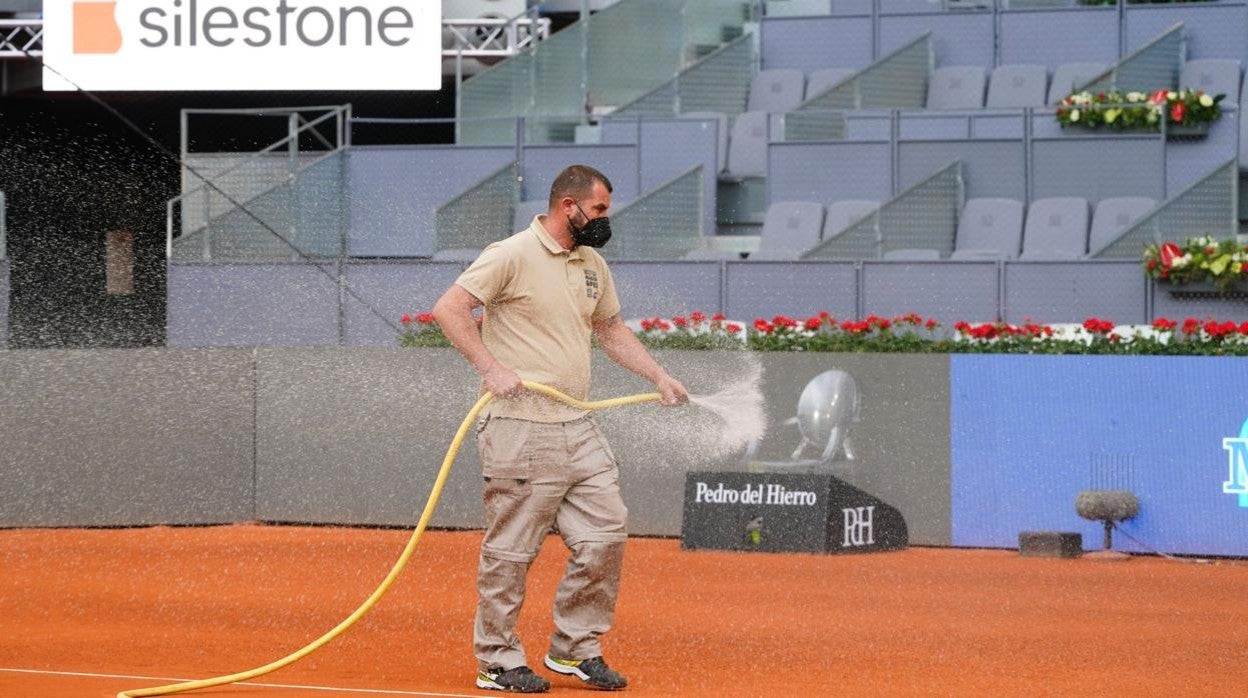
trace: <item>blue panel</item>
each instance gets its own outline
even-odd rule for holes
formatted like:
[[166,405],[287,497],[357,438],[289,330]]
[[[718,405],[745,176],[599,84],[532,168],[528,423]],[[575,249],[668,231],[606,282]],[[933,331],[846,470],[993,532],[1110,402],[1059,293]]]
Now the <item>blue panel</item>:
[[[1242,297],[1223,298],[1211,293],[1186,293],[1172,294],[1169,286],[1158,286],[1154,292],[1153,312],[1155,317],[1164,317],[1181,321],[1190,316],[1201,320],[1212,318],[1221,321],[1232,320],[1236,322],[1248,322],[1248,305]],[[1228,361],[1242,362],[1244,359],[1228,359]]]
[[1129,136],[1070,136],[1052,140],[1033,139],[1033,199],[1061,196],[1075,196],[1087,198],[1093,204],[1103,198],[1121,196],[1147,196],[1159,201],[1163,200],[1163,182],[1162,143],[1159,135]]
[[891,150],[889,143],[855,142],[837,142],[833,143],[772,143],[768,149],[769,166],[768,189],[768,201],[814,201],[826,204],[847,199],[888,200],[892,193]]
[[352,345],[396,346],[397,332],[387,322],[398,325],[403,314],[416,314],[431,311],[434,304],[454,281],[467,265],[459,263],[426,262],[352,263],[346,266],[347,285],[363,302],[349,297],[344,301],[346,333],[346,344]]
[[820,263],[750,262],[730,262],[726,268],[727,315],[734,320],[749,321],[759,317],[770,318],[778,313],[797,317],[814,315],[823,309],[842,319],[854,318],[856,313],[856,277],[853,263]]
[[934,317],[947,327],[960,320],[974,321],[994,321],[998,315],[998,268],[996,263],[964,263],[947,261],[925,263],[863,262],[863,313],[890,317],[915,312],[926,317]]
[[970,131],[970,113],[945,113],[933,111],[922,111],[920,112],[903,112],[899,124],[899,137],[904,140],[931,139],[949,140],[968,138]]
[[[1122,524],[1124,530],[1152,548],[1166,552],[1244,556],[1248,551],[1248,500],[1223,491],[1224,483],[1247,486],[1228,477],[1230,458],[1222,440],[1240,437],[1248,411],[1242,392],[1225,388],[1248,382],[1248,362],[1205,357],[955,356],[951,357],[952,532],[954,546],[1016,547],[1021,530],[1080,531],[1085,549],[1100,548],[1101,525],[1078,518],[1073,505],[1078,491],[1090,489],[1131,489],[1140,500],[1140,515]],[[1115,549],[1141,550],[1125,536],[1114,536]],[[1180,390],[1158,390],[1159,380]]]
[[427,256],[433,253],[437,207],[514,160],[515,150],[509,147],[354,147],[347,152],[348,187],[350,195],[349,249],[352,256]]
[[601,143],[607,145],[625,145],[636,144],[639,140],[639,127],[640,121],[636,119],[616,118],[603,119],[601,126]]
[[904,142],[900,143],[900,186],[903,190],[928,177],[954,160],[962,160],[966,198],[989,197],[1002,197],[1025,200],[1025,165],[1023,141],[963,141]]
[[679,119],[654,119],[643,121],[641,128],[641,192],[648,192],[699,164],[703,166],[702,187],[704,221],[703,232],[711,235],[716,229],[716,201],[718,166],[717,144],[718,140],[718,124],[715,120]]
[[6,347],[9,335],[9,321],[10,315],[9,311],[10,301],[10,273],[8,260],[0,259],[0,347]]
[[878,57],[882,57],[930,30],[933,35],[933,46],[938,66],[977,65],[987,68],[994,65],[994,23],[992,13],[941,13],[886,16],[880,18]]
[[866,141],[887,140],[891,138],[892,126],[891,113],[887,111],[869,110],[844,112],[845,120],[845,140],[852,141]]
[[1238,153],[1239,115],[1233,108],[1222,112],[1222,117],[1210,126],[1207,136],[1196,139],[1181,138],[1168,140],[1166,148],[1166,197],[1175,196],[1207,175],[1217,167],[1236,157]]
[[1188,59],[1211,58],[1226,58],[1248,60],[1248,8],[1243,3],[1193,4],[1168,7],[1128,5],[1126,13],[1126,52],[1133,51],[1180,21],[1184,22]]
[[674,262],[633,262],[617,261],[610,264],[618,295],[622,306],[621,316],[628,319],[659,315],[665,317],[685,314],[697,310],[710,314],[720,310],[720,266],[714,263]]
[[1081,322],[1090,317],[1109,319],[1119,324],[1143,323],[1149,320],[1146,316],[1146,280],[1137,261],[1119,262],[1008,262],[1005,266],[1005,320],[1019,324],[1028,318],[1045,323]]
[[338,345],[338,290],[334,268],[303,264],[169,264],[168,271],[167,345],[178,347]]
[[1024,112],[1009,110],[990,113],[982,113],[973,117],[971,123],[971,138],[1023,139],[1025,124]]
[[601,171],[613,183],[612,205],[617,208],[637,198],[639,189],[639,166],[638,147],[630,145],[528,145],[523,148],[523,188],[521,200],[543,199],[548,196],[551,184],[560,171],[573,164],[587,164]]
[[1048,66],[1050,79],[1056,66],[1063,63],[1090,62],[1113,64],[1119,59],[1117,8],[1100,8],[1024,11],[1001,11],[1000,16],[1001,64],[1039,64]]
[[856,69],[864,68],[872,62],[872,30],[870,17],[830,17],[764,18],[761,25],[761,60],[763,69],[789,68],[801,70],[808,74],[817,69],[834,67]]

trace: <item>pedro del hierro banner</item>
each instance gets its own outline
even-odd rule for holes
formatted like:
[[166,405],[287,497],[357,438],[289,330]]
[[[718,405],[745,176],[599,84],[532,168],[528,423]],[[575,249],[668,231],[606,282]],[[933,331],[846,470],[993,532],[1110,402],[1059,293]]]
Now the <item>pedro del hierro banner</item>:
[[739,472],[689,472],[686,477],[682,530],[682,546],[687,549],[703,549],[843,553],[873,552],[906,548],[909,543],[906,524],[898,509],[830,475],[822,474],[751,473]]
[[190,90],[435,90],[441,87],[441,4],[436,0],[44,0],[44,89],[56,92],[77,89],[113,91]]

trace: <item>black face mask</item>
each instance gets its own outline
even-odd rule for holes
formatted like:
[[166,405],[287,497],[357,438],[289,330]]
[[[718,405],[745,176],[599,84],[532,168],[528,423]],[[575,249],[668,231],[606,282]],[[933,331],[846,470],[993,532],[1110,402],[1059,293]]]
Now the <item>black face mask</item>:
[[606,216],[590,219],[577,203],[578,209],[587,220],[583,227],[579,228],[569,219],[574,246],[586,246],[596,248],[601,248],[610,240],[612,233],[608,217]]

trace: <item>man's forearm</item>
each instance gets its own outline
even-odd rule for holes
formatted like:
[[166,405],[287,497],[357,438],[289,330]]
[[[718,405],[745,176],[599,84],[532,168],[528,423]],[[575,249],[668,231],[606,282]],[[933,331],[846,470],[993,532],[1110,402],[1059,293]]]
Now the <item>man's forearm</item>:
[[451,344],[483,375],[500,364],[481,340],[478,328],[470,308],[457,306],[439,301],[433,312],[436,321]]
[[598,332],[599,344],[607,355],[616,363],[652,383],[657,383],[668,374],[657,361],[651,356],[646,348],[628,327],[622,322],[617,321]]

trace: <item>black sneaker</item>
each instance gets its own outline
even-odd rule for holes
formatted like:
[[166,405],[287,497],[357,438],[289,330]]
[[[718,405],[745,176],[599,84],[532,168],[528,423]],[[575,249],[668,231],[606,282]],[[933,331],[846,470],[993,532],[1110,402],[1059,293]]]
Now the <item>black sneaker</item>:
[[585,660],[573,660],[557,659],[547,655],[544,661],[545,666],[555,672],[566,675],[575,676],[593,687],[608,690],[617,690],[625,688],[628,684],[627,679],[617,672],[608,667],[604,659],[600,656]]
[[547,692],[550,688],[550,683],[544,678],[536,674],[528,666],[523,666],[504,671],[499,667],[493,667],[479,671],[475,682],[478,688],[510,692],[529,693],[536,693]]

